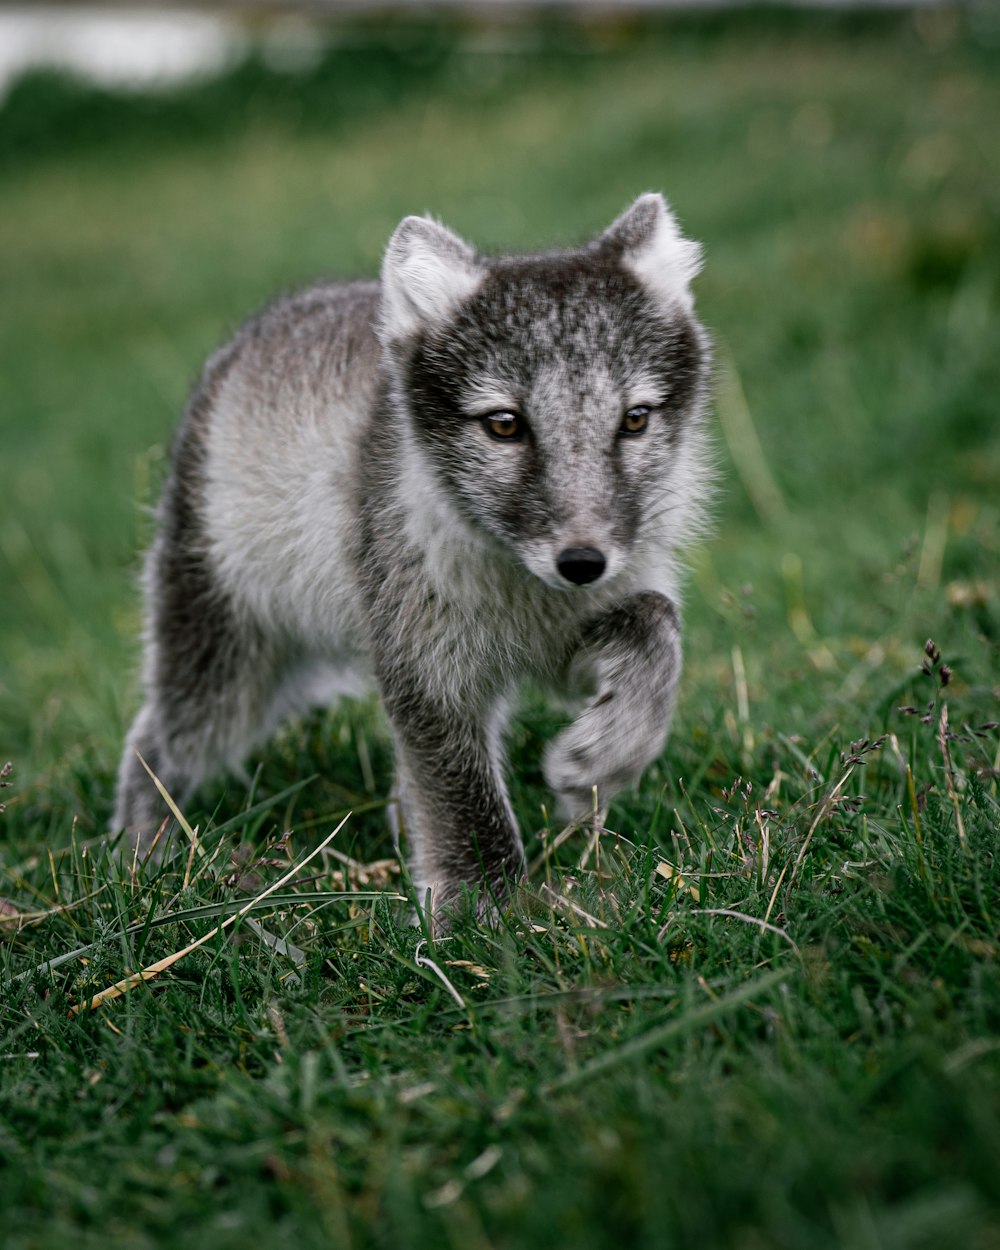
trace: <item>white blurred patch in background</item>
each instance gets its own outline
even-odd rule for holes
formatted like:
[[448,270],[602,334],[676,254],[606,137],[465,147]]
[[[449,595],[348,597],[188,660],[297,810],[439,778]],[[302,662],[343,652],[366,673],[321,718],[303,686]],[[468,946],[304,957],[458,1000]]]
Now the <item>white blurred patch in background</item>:
[[21,7],[0,9],[0,101],[5,96],[12,82],[28,69],[51,68],[66,71],[106,87],[125,89],[170,87],[187,80],[214,75],[230,67],[245,55],[250,41],[242,24],[232,16],[174,9],[168,11],[101,8]]
[[[108,5],[17,5],[0,7],[0,104],[16,78],[31,68],[56,68],[108,88],[154,90],[225,72],[255,49],[272,70],[293,74],[313,68],[332,39],[326,19],[381,12],[405,14],[408,0],[311,0],[308,13],[302,12],[298,0],[244,0],[239,11],[205,11],[211,8],[137,7]],[[752,7],[757,0],[420,0],[416,11],[448,8],[483,18],[510,19],[544,9],[588,10],[604,16],[661,9],[735,9]],[[814,8],[862,7],[919,9],[937,7],[942,0],[776,0],[787,7]],[[972,0],[971,11],[993,9],[998,0]]]

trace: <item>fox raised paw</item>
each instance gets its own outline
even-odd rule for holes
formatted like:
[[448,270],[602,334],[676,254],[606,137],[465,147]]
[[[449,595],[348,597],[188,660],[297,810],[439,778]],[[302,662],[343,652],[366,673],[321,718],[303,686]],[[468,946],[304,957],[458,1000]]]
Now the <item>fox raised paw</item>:
[[545,780],[558,796],[560,815],[569,820],[593,811],[595,799],[600,809],[618,792],[635,784],[646,767],[664,750],[681,664],[679,621],[672,604],[661,595],[647,593],[633,598],[590,625],[584,647],[597,679],[596,694],[576,720],[547,745],[544,761]]

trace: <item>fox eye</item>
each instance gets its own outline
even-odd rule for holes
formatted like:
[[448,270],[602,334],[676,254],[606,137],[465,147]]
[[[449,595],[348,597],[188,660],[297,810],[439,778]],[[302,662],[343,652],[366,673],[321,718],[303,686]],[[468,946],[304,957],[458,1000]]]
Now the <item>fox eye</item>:
[[500,411],[483,417],[482,422],[488,435],[498,441],[505,441],[509,442],[518,441],[523,438],[525,427],[523,419],[515,413],[504,411]]
[[638,405],[627,410],[619,427],[618,435],[628,437],[635,436],[643,433],[648,425],[651,408],[646,405]]

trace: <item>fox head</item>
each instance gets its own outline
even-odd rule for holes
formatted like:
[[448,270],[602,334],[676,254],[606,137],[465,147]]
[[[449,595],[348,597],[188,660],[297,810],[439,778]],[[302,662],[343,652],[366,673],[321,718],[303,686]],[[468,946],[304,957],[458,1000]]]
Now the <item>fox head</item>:
[[706,336],[694,316],[690,283],[700,267],[700,246],[684,238],[662,195],[646,193],[593,242],[575,250],[531,256],[483,257],[442,225],[421,216],[403,219],[388,244],[382,268],[381,337],[396,406],[409,424],[414,445],[466,521],[491,535],[541,581],[557,589],[602,586],[682,545],[698,520],[709,477],[701,419],[708,356]]

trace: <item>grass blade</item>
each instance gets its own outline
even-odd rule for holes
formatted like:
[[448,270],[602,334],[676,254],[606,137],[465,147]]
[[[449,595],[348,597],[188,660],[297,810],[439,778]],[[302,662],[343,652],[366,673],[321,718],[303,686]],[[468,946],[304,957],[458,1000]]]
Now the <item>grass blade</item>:
[[581,1066],[545,1084],[542,1088],[543,1095],[582,1084],[612,1069],[627,1063],[668,1042],[702,1027],[728,1014],[744,1003],[766,992],[791,975],[788,970],[780,969],[741,986],[728,994],[678,1017],[594,1058]]
[[168,969],[185,956],[206,943],[290,881],[295,875],[325,849],[341,829],[349,817],[345,817],[330,834],[302,860],[295,864],[283,877],[242,906],[239,910],[201,937],[184,948],[115,983],[84,1002],[72,1005],[68,1014],[76,1015],[84,1011],[92,1011],[106,1002],[127,992],[135,986],[153,978],[161,972]]

